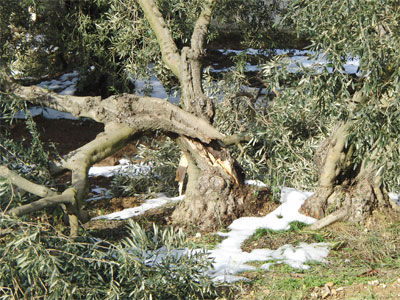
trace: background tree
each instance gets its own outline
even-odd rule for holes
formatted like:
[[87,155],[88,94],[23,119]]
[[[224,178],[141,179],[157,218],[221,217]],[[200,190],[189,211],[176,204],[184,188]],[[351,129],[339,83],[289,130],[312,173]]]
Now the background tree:
[[[366,222],[375,211],[392,213],[392,205],[387,192],[388,184],[394,190],[398,190],[399,176],[399,140],[398,131],[400,119],[398,114],[399,92],[399,32],[398,21],[400,12],[398,3],[394,1],[353,1],[293,1],[287,19],[295,25],[299,34],[306,36],[312,43],[309,49],[315,62],[312,68],[300,68],[290,64],[283,70],[278,69],[276,61],[269,63],[265,69],[266,80],[280,92],[275,104],[294,109],[303,109],[305,118],[300,122],[296,117],[300,113],[293,113],[293,117],[288,119],[298,124],[302,135],[301,140],[316,140],[324,134],[328,136],[315,154],[315,162],[319,171],[319,180],[316,193],[306,201],[302,208],[303,212],[317,218],[322,218],[333,213],[329,217],[316,224],[315,227],[323,226],[340,218],[345,218],[352,222]],[[351,58],[359,61],[358,70],[350,75],[344,68],[344,64]],[[295,134],[294,127],[289,134]],[[303,152],[298,147],[295,151]]]

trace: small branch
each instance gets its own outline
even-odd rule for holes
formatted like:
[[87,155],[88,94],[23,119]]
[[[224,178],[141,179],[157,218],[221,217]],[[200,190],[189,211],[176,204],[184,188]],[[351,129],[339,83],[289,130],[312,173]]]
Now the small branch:
[[348,214],[347,209],[343,208],[341,208],[335,212],[319,220],[310,226],[309,227],[310,230],[319,230],[332,224],[336,222],[345,218]]
[[56,194],[57,193],[48,188],[38,184],[36,184],[24,178],[13,171],[9,170],[8,168],[4,166],[0,166],[0,177],[7,178],[13,185],[17,186],[22,189],[33,194],[37,195],[41,197],[46,197],[51,196]]
[[17,208],[14,208],[7,213],[11,215],[19,216],[34,212],[45,208],[52,207],[63,204],[70,205],[74,205],[75,201],[75,197],[76,191],[72,188],[66,190],[60,195],[43,198],[34,202],[27,204]]
[[200,15],[195,25],[194,30],[192,34],[191,41],[191,49],[194,55],[194,59],[198,58],[203,53],[204,49],[205,39],[211,19],[213,7],[216,1],[214,0],[206,0],[204,6]]
[[180,57],[179,52],[177,47],[166,24],[164,19],[156,4],[154,0],[138,0],[139,5],[141,6],[148,21],[156,36],[159,45],[161,50],[162,58],[164,62],[179,79],[181,79],[180,68],[179,69]]
[[242,142],[248,142],[252,139],[251,138],[249,135],[243,134],[233,134],[235,135],[228,136],[222,139],[223,144],[229,146],[229,145],[238,144]]

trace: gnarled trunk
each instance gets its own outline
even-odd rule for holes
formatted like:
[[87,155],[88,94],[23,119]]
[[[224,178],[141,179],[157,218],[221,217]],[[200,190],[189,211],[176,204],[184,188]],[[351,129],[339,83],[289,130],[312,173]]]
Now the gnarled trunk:
[[[173,213],[172,218],[174,223],[184,225],[196,224],[202,230],[213,229],[229,222],[243,214],[245,203],[251,195],[250,190],[244,183],[244,176],[240,167],[231,156],[222,142],[214,141],[208,144],[186,137],[180,136],[178,143],[188,162],[187,170],[188,181],[184,200]],[[201,66],[198,55],[191,49],[186,47],[182,50],[181,59],[182,95],[181,102],[184,109],[201,118],[211,123],[214,113],[214,106],[212,100],[204,95],[201,83]]]
[[302,212],[310,216],[321,219],[312,227],[316,229],[326,226],[340,219],[345,219],[352,223],[368,224],[375,212],[379,211],[385,214],[392,214],[394,206],[389,198],[386,190],[382,183],[381,177],[377,175],[377,169],[372,161],[366,161],[355,168],[352,155],[353,153],[353,148],[352,144],[346,145],[350,123],[343,123],[338,126],[331,136],[327,139],[316,153],[315,160],[320,172],[319,184],[317,190],[311,197],[307,199],[301,209]]

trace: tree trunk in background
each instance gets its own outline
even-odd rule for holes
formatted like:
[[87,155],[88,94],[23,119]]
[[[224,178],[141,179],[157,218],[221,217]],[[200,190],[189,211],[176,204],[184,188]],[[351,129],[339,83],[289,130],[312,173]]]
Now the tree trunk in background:
[[353,149],[352,145],[346,145],[346,141],[348,136],[349,123],[343,123],[338,126],[333,133],[323,144],[317,152],[315,156],[316,164],[320,171],[319,184],[317,190],[311,197],[307,199],[301,209],[303,213],[318,219],[324,218],[332,213],[342,212],[341,217],[352,223],[368,224],[372,219],[375,212],[380,212],[385,215],[389,215],[393,214],[393,206],[386,190],[382,183],[381,177],[376,175],[376,169],[373,162],[363,162],[361,166],[354,168],[354,163],[352,159]]

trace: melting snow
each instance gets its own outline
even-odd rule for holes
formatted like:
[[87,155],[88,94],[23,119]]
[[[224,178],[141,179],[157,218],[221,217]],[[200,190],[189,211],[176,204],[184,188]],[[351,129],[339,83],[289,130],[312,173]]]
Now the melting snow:
[[[323,262],[329,253],[329,244],[325,243],[317,243],[311,244],[301,243],[297,246],[289,245],[284,245],[277,250],[263,249],[255,249],[249,253],[241,251],[241,244],[247,239],[252,236],[258,228],[267,228],[275,230],[284,230],[289,228],[289,223],[296,221],[311,224],[316,220],[299,213],[298,210],[304,202],[312,193],[308,192],[303,192],[290,188],[281,188],[281,200],[282,204],[276,209],[264,217],[245,217],[236,220],[228,227],[231,230],[227,233],[217,233],[220,235],[226,237],[215,249],[209,251],[209,257],[214,259],[213,269],[209,270],[209,275],[218,281],[226,281],[231,282],[239,280],[247,280],[243,277],[234,275],[240,272],[257,269],[245,263],[252,261],[270,261],[260,267],[263,269],[268,270],[271,265],[279,263],[285,263],[295,268],[306,269],[310,268],[306,263],[318,261]],[[161,206],[169,202],[180,201],[184,196],[169,198],[162,194],[158,198],[148,200],[142,205],[106,215],[93,218],[92,220],[103,219],[124,219],[139,215],[150,209]],[[262,182],[249,180],[247,183],[259,186],[265,186]],[[108,167],[98,167],[99,172],[102,168],[108,174]]]
[[[246,217],[235,220],[228,228],[231,232],[220,234],[227,237],[215,249],[210,251],[210,256],[215,259],[214,269],[209,273],[217,280],[228,281],[230,282],[245,279],[242,277],[233,275],[239,272],[251,270],[255,270],[256,268],[245,263],[251,261],[274,261],[264,265],[260,268],[267,269],[274,263],[285,263],[295,268],[308,269],[309,267],[304,263],[315,261],[319,261],[323,262],[329,253],[329,244],[325,243],[318,243],[310,244],[302,243],[297,246],[285,245],[276,250],[264,249],[255,249],[249,253],[241,251],[241,244],[247,239],[252,236],[258,228],[268,228],[274,230],[285,230],[289,229],[289,222],[298,221],[308,224],[312,224],[316,220],[299,213],[298,211],[303,203],[313,193],[307,192],[303,192],[289,188],[282,188],[281,193],[281,199],[282,205],[264,217]],[[255,182],[258,186],[261,182]]]
[[159,207],[171,202],[174,202],[182,200],[184,196],[181,196],[170,198],[163,194],[159,194],[158,198],[145,200],[145,203],[137,207],[125,209],[121,211],[105,215],[92,218],[92,220],[104,219],[113,220],[120,220],[129,218],[143,214],[147,210]]

